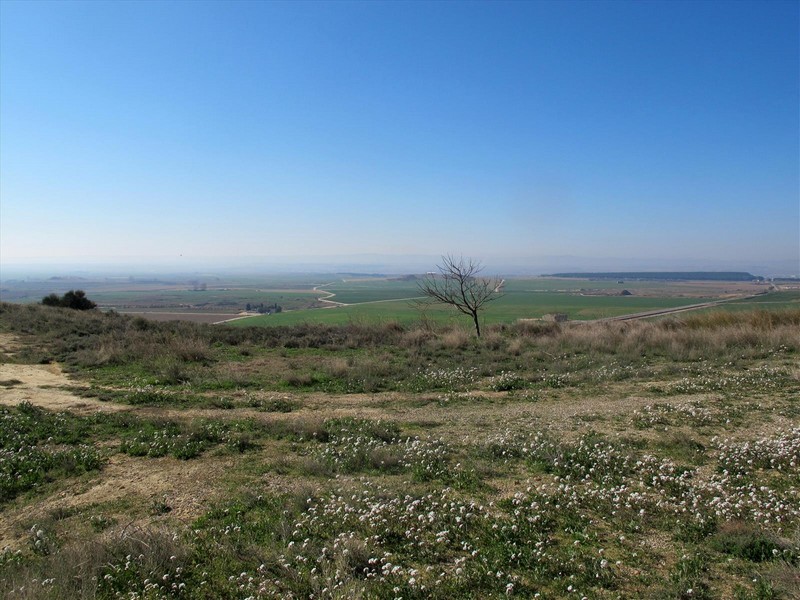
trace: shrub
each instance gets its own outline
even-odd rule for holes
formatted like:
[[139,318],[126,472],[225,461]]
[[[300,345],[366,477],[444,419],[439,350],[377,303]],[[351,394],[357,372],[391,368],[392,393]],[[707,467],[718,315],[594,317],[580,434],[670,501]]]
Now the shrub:
[[52,293],[42,299],[42,305],[69,308],[77,310],[90,310],[96,307],[96,303],[88,299],[83,290],[70,290],[61,297],[54,293]]

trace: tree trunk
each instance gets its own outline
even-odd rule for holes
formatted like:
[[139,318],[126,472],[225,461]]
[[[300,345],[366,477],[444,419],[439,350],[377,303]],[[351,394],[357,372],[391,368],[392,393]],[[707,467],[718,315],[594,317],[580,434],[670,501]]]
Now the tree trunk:
[[479,321],[477,312],[473,312],[472,314],[474,323],[476,330],[476,334],[479,339],[481,336]]

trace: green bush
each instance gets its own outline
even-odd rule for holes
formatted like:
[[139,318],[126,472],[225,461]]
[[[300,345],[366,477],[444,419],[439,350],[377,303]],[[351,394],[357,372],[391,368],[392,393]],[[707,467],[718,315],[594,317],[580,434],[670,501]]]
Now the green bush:
[[52,293],[42,299],[42,305],[69,308],[76,310],[90,310],[96,307],[96,303],[88,299],[83,290],[70,290],[61,297],[54,293]]

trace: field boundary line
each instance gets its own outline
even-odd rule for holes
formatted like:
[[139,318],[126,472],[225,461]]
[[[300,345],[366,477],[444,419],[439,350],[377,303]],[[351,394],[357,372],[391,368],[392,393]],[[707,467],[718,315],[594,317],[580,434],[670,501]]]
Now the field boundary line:
[[607,317],[584,322],[608,322],[634,320],[642,319],[652,317],[691,311],[716,306],[727,303],[761,297],[770,292],[762,293],[744,296],[738,296],[685,306],[633,313],[612,317]]

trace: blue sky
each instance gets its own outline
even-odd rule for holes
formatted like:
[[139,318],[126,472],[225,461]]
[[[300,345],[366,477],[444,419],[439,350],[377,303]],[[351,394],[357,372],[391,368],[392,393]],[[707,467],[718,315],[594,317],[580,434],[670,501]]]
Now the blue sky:
[[652,259],[654,265],[695,259],[716,265],[800,262],[799,3],[773,2],[475,2],[407,3],[1,2],[0,7],[0,263],[197,260],[345,255],[435,255],[452,252],[494,261],[562,256]]

